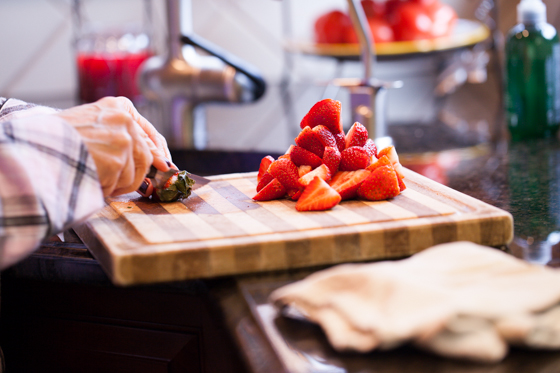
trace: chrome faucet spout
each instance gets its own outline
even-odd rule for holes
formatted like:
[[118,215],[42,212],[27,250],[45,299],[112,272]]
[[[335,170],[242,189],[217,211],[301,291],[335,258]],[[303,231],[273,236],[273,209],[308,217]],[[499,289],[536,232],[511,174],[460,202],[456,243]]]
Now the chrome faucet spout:
[[[205,40],[192,32],[191,0],[166,0],[167,9],[168,39],[167,51],[165,55],[152,57],[143,64],[138,77],[140,89],[146,98],[159,103],[162,111],[162,122],[154,124],[166,138],[170,147],[176,149],[201,149],[205,147],[207,137],[205,123],[195,123],[195,113],[199,105],[210,102],[220,102],[239,103],[256,101],[265,94],[266,84],[257,69]],[[211,56],[198,55],[194,47],[207,51]]]

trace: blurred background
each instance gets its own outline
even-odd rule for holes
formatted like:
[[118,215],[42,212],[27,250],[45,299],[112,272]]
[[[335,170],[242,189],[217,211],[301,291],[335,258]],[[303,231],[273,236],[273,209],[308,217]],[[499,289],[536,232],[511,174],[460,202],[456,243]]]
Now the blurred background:
[[[313,23],[321,14],[334,9],[347,10],[345,0],[310,1],[240,0],[192,0],[192,27],[194,32],[258,68],[267,82],[267,91],[262,99],[249,104],[204,104],[204,113],[207,129],[207,149],[252,151],[283,153],[293,141],[301,119],[314,103],[324,97],[336,98],[342,102],[344,126],[349,129],[351,123],[347,90],[343,88],[326,91],[325,83],[337,77],[363,77],[362,66],[356,58],[343,59],[285,50],[286,39],[313,41]],[[78,104],[78,79],[75,42],[76,18],[72,0],[1,0],[0,5],[0,95],[62,108]],[[499,111],[499,83],[490,67],[488,77],[477,84],[458,84],[444,94],[437,94],[436,86],[443,70],[462,57],[454,51],[449,53],[430,53],[394,58],[382,58],[376,67],[375,76],[385,80],[402,80],[405,86],[388,92],[386,118],[396,137],[408,125],[425,125],[401,135],[411,141],[396,141],[402,153],[415,153],[434,149],[423,148],[424,134],[439,128],[434,123],[465,133],[473,144],[483,143],[488,139]],[[164,1],[126,0],[81,0],[82,5],[92,23],[98,20],[113,26],[148,24],[152,44],[156,54],[164,53],[166,29]],[[505,34],[516,22],[516,0],[498,0],[498,28]],[[472,0],[442,0],[454,8],[461,19],[474,19],[482,1]],[[560,28],[560,1],[544,0],[548,7],[548,21]],[[157,125],[159,120],[150,106],[140,100],[137,107]]]

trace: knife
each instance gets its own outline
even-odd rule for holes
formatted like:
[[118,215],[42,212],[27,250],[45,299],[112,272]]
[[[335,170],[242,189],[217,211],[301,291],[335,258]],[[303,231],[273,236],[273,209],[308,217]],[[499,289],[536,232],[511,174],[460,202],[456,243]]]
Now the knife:
[[[173,175],[180,170],[172,169],[172,168],[164,172],[159,170],[152,165],[146,177],[151,180],[154,187],[158,188],[162,188],[165,184]],[[195,183],[192,187],[193,190],[197,189],[209,183],[212,180],[196,175],[187,172],[188,177],[189,177],[195,181]]]

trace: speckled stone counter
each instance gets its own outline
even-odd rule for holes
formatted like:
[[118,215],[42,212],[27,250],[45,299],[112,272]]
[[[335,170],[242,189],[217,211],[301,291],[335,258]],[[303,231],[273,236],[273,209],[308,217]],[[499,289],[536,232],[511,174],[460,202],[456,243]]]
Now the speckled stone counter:
[[[560,145],[557,141],[534,141],[522,143],[503,143],[493,146],[488,144],[464,143],[462,147],[448,147],[442,151],[407,152],[407,145],[402,143],[401,160],[404,165],[439,181],[454,189],[510,212],[514,218],[515,239],[508,249],[516,256],[537,263],[560,267]],[[560,352],[512,351],[505,361],[497,365],[487,366],[448,360],[407,348],[403,348],[389,353],[378,352],[366,355],[341,355],[331,349],[320,329],[315,326],[291,320],[276,319],[276,324],[281,336],[298,355],[306,359],[311,371],[331,372],[495,372],[552,372],[560,366]],[[254,318],[254,307],[265,301],[267,294],[280,284],[296,280],[319,268],[312,268],[306,270],[185,283],[141,288],[157,298],[158,294],[179,293],[219,305],[221,311],[204,327],[211,330],[225,326],[236,342],[238,348],[225,352],[243,357],[248,367],[238,366],[231,371],[278,372],[285,371],[280,357],[268,342],[268,338]],[[105,288],[120,294],[137,293],[139,288],[114,290],[99,266],[76,237],[70,235],[67,243],[49,242],[29,258],[2,274],[3,283],[20,286],[31,281],[45,291],[62,283],[84,285],[86,290]],[[191,171],[208,175],[220,164],[218,172],[242,172],[256,170],[263,154],[226,152],[180,152],[174,159],[177,164],[189,168],[189,163],[198,165]],[[213,360],[211,350],[204,350],[205,358]],[[214,371],[206,361],[202,371]],[[118,311],[118,302],[113,302],[112,307]],[[80,319],[80,315],[73,315],[70,319]],[[151,304],[151,308],[157,310],[159,306]],[[18,312],[13,307],[9,313]],[[231,361],[239,361],[230,356]],[[168,298],[162,295],[161,301]]]

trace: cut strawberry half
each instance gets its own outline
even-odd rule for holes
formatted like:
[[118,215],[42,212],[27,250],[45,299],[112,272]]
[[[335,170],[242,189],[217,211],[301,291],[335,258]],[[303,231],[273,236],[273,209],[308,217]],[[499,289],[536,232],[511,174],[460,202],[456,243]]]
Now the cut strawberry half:
[[324,147],[333,147],[337,146],[335,138],[331,132],[326,126],[322,125],[319,125],[315,127],[311,130],[317,134],[320,141]]
[[307,126],[313,128],[319,125],[324,125],[334,134],[342,132],[341,111],[341,102],[331,99],[325,99],[316,103],[303,118],[299,126],[303,129]]
[[269,167],[272,162],[274,162],[274,158],[272,156],[268,155],[261,160],[258,173],[257,180],[258,181],[260,181],[263,175],[267,172]]
[[303,165],[298,167],[298,175],[300,178],[311,171],[312,169],[312,167],[308,165]]
[[299,146],[294,146],[291,150],[290,155],[292,162],[297,166],[308,165],[314,168],[319,167],[322,163],[322,159],[313,153]]
[[340,152],[344,151],[346,148],[346,142],[344,132],[340,132],[342,133],[334,134],[332,135],[336,138],[335,139],[337,147]]
[[377,152],[377,148],[373,140],[371,139],[367,139],[366,144],[363,146],[371,157],[377,159],[379,158]]
[[340,171],[336,173],[329,183],[330,186],[340,194],[342,200],[346,200],[356,198],[358,189],[363,181],[368,178],[371,172],[366,170],[359,170],[355,171]]
[[406,186],[403,180],[403,178],[397,171],[396,173],[397,175],[399,188],[400,192],[404,191],[406,188]]
[[370,165],[366,168],[367,170],[372,171],[379,167],[384,166],[388,166],[393,167],[392,164],[386,155],[383,155],[376,161]]
[[385,200],[397,196],[400,192],[397,174],[393,168],[389,166],[381,166],[372,171],[366,180],[364,180],[358,189],[358,196],[361,198],[373,201]]
[[341,158],[341,155],[337,147],[326,147],[324,152],[323,159],[323,164],[324,164],[328,167],[331,174],[332,175],[336,174],[337,170],[338,171]]
[[260,181],[258,181],[257,187],[256,189],[258,193],[261,190],[275,178],[268,172],[267,172],[262,176]]
[[300,197],[302,194],[303,189],[301,188],[299,189],[291,189],[286,192],[288,193],[286,193],[289,198],[295,201],[297,201]]
[[286,194],[286,190],[284,186],[278,181],[279,180],[275,178],[258,192],[253,198],[254,200],[259,201],[267,201],[276,199],[284,197]]
[[298,170],[297,166],[289,159],[283,158],[279,158],[270,165],[268,172],[282,184],[287,190],[300,188],[298,181],[299,177]]
[[302,186],[306,186],[312,181],[314,177],[320,177],[322,180],[329,181],[331,177],[331,175],[330,171],[326,165],[322,164],[322,165],[318,167],[312,171],[303,176],[298,180],[299,182]]
[[366,128],[359,122],[355,122],[347,133],[345,139],[346,148],[351,148],[349,147],[356,146],[363,147],[366,143],[368,139],[368,132]]
[[352,171],[360,169],[364,169],[368,166],[371,159],[366,150],[362,147],[356,146],[348,148],[341,152],[341,159],[339,169],[342,171]]
[[319,177],[315,177],[304,190],[296,204],[296,211],[318,211],[331,209],[339,203],[342,197],[324,181]]
[[322,159],[324,150],[324,145],[322,144],[318,134],[309,127],[305,127],[296,138],[295,141],[297,145],[313,153]]
[[392,164],[399,163],[399,159],[395,147],[391,145],[378,151],[378,153],[377,157],[380,158],[384,155],[386,155],[389,160],[390,160]]

